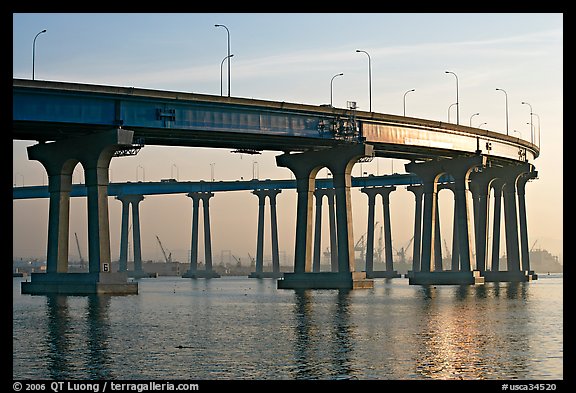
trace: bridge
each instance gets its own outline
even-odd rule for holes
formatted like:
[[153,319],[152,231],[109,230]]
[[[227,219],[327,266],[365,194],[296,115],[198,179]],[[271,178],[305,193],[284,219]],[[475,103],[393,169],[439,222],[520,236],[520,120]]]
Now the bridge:
[[[539,156],[539,147],[527,141],[491,131],[429,120],[360,111],[352,104],[348,109],[178,92],[72,83],[13,79],[13,139],[35,140],[39,143],[28,148],[29,159],[40,161],[47,171],[50,203],[47,262],[47,273],[33,276],[31,282],[22,284],[23,293],[137,293],[137,284],[127,281],[125,272],[111,272],[107,198],[109,190],[108,169],[111,159],[133,154],[148,145],[230,148],[241,152],[278,151],[277,166],[290,168],[296,178],[297,208],[294,270],[278,281],[278,288],[353,288],[372,287],[371,272],[355,272],[350,194],[352,166],[358,161],[378,157],[407,159],[406,171],[420,179],[419,186],[409,186],[416,199],[414,264],[409,276],[411,284],[475,284],[487,281],[527,281],[534,277],[529,265],[526,214],[524,196],[526,182],[538,176],[532,161]],[[325,166],[332,172],[337,259],[332,272],[312,271],[312,196],[316,189],[316,174]],[[85,172],[88,205],[89,272],[81,275],[68,273],[68,218],[72,173],[79,162]],[[438,237],[437,192],[443,185],[453,190],[455,201],[453,229],[457,239],[451,271],[439,270],[435,250]],[[504,213],[508,270],[486,269],[488,233],[488,197],[493,188],[496,199],[493,216],[499,218]],[[378,187],[363,187],[369,199],[369,221],[375,197],[379,194],[385,200],[392,186]],[[210,193],[193,197],[196,218],[200,198],[206,213]],[[494,219],[493,242],[499,234],[499,219]],[[447,185],[439,180],[444,175],[449,175],[453,181]],[[269,189],[261,198],[269,197],[271,205],[275,194]],[[469,213],[469,194],[472,195],[474,214]],[[493,243],[493,250],[501,246]]]

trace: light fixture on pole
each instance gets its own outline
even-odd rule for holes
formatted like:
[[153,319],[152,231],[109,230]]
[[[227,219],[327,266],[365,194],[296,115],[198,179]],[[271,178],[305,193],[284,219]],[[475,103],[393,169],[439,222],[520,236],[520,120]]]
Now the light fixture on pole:
[[223,74],[222,70],[223,64],[225,60],[230,58],[234,56],[234,54],[232,54],[230,55],[225,57],[221,62],[220,83],[221,90],[220,92],[222,97],[223,94],[222,79]]
[[504,89],[496,88],[496,90],[504,92],[505,96],[506,115],[506,134],[509,135],[509,131],[508,123],[509,125],[508,118],[508,100],[506,91]]
[[469,122],[469,126],[472,127],[472,118],[477,115],[479,115],[479,113],[475,113],[471,115],[470,118]]
[[457,125],[459,125],[459,108],[458,87],[458,79],[457,75],[453,72],[449,71],[445,71],[445,73],[453,74],[455,76],[456,80],[456,101],[457,117]]
[[356,52],[360,52],[364,53],[368,56],[369,66],[369,111],[372,112],[371,99],[371,76],[371,58],[368,52],[367,52],[363,50],[356,50]]
[[455,103],[451,104],[448,108],[448,123],[450,123],[450,110],[452,107],[453,106],[457,104]]
[[[534,113],[532,114],[537,117],[538,121],[538,147],[540,147],[540,119],[538,114]],[[535,140],[534,140],[533,144],[535,144]],[[535,139],[537,138],[533,138]]]
[[533,112],[532,107],[529,103],[525,102],[522,102],[522,104],[525,104],[529,106],[530,108],[530,123],[531,131],[530,129],[531,135],[531,142],[534,143],[533,132],[533,120],[532,122],[533,116]]
[[330,105],[332,108],[333,104],[333,99],[332,101],[333,93],[333,81],[336,77],[345,75],[342,73],[340,73],[335,75],[331,78],[330,87]]
[[231,58],[230,51],[230,33],[228,28],[224,25],[219,24],[215,24],[215,27],[222,27],[226,29],[227,33],[228,41],[227,39],[228,45],[228,50],[227,54],[228,62],[228,97],[230,97],[230,56]]
[[406,114],[406,95],[410,92],[414,92],[415,90],[416,89],[412,89],[405,92],[403,98],[403,115],[405,118]]
[[35,47],[36,39],[40,34],[45,33],[48,31],[45,29],[36,34],[36,35],[33,41],[33,52],[32,71],[32,80],[35,80]]

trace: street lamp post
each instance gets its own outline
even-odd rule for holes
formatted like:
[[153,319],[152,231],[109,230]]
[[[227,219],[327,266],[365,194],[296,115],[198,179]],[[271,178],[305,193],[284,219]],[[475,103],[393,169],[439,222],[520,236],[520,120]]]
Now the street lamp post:
[[219,24],[215,24],[215,27],[221,27],[225,28],[227,32],[228,41],[228,50],[227,54],[228,62],[228,97],[230,97],[230,56],[231,58],[230,51],[230,36],[229,29],[224,25]]
[[477,115],[479,115],[479,113],[475,113],[471,115],[470,118],[469,122],[469,126],[472,127],[472,118]]
[[45,29],[36,34],[36,35],[33,41],[33,53],[32,72],[32,80],[35,80],[35,48],[36,38],[41,34],[47,32],[47,30]]
[[342,73],[340,73],[335,75],[331,78],[330,87],[330,105],[332,108],[333,104],[333,99],[332,101],[333,93],[333,81],[336,77],[345,75]]
[[[538,147],[540,147],[540,119],[538,114],[534,113],[532,114],[537,117],[538,121]],[[532,143],[535,144],[535,141]],[[535,137],[534,139],[536,139]]]
[[230,55],[225,57],[221,62],[220,82],[221,92],[220,92],[222,97],[223,93],[222,79],[223,73],[222,70],[223,64],[225,60],[230,58],[234,56],[234,54],[232,54]]
[[363,50],[356,50],[356,52],[360,52],[364,53],[368,56],[369,66],[369,111],[372,112],[371,99],[371,59],[369,53]]
[[532,107],[529,103],[525,102],[522,102],[522,104],[525,104],[529,106],[530,108],[530,128],[531,138],[531,142],[534,143],[533,132],[533,120],[532,122],[533,116],[533,112]]
[[496,88],[496,90],[504,92],[505,96],[506,115],[506,134],[509,135],[508,118],[508,100],[506,91],[504,89]]
[[456,105],[456,103],[451,104],[448,108],[448,123],[450,123],[450,110],[452,106]]
[[405,92],[403,98],[403,115],[405,118],[406,114],[406,95],[410,92],[414,92],[415,90],[416,89],[412,89]]
[[457,125],[459,125],[459,108],[458,87],[458,79],[457,75],[453,72],[449,71],[445,71],[445,73],[453,74],[455,76],[456,80],[456,100],[457,118]]

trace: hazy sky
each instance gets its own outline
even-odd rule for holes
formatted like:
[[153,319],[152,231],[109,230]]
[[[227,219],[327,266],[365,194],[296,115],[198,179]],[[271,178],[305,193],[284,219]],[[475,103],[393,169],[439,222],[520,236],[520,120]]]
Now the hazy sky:
[[[459,85],[460,123],[505,133],[505,96],[497,87],[508,92],[509,134],[530,140],[530,108],[523,101],[532,105],[534,130],[541,135],[541,156],[534,161],[540,178],[528,184],[526,194],[530,243],[561,255],[563,237],[563,15],[558,13],[418,14],[281,14],[90,14],[13,14],[13,78],[32,79],[32,44],[37,32],[48,29],[36,39],[35,79],[87,83],[220,95],[221,63],[227,54],[227,31],[214,25],[225,24],[231,33],[231,96],[317,105],[330,102],[330,81],[335,74],[345,73],[333,80],[333,101],[335,107],[346,107],[346,101],[356,101],[361,111],[369,108],[368,57],[355,49],[367,51],[372,59],[372,111],[402,115],[404,92],[415,89],[406,96],[406,115],[447,122],[449,106],[455,102],[455,77],[445,71],[457,73]],[[275,167],[275,151],[253,156],[232,154],[227,150],[147,146],[135,157],[114,158],[110,168],[111,182],[143,180],[154,181],[175,176],[180,180],[209,180],[213,171],[215,179],[290,178],[289,170]],[[148,196],[140,205],[143,259],[163,259],[155,235],[176,258],[186,263],[191,233],[191,199],[184,195]],[[255,255],[258,199],[247,192],[218,193],[211,201],[213,263],[219,263],[222,250],[229,250],[244,261]],[[13,244],[15,257],[42,257],[46,256],[48,199],[13,201]],[[392,236],[395,250],[407,245],[412,235],[414,195],[400,186],[391,196]],[[46,173],[39,162],[27,160],[26,150],[34,141],[13,141],[13,186],[46,184]],[[293,255],[296,202],[296,191],[284,191],[278,197],[280,249],[289,264]],[[71,199],[70,252],[72,260],[78,255],[73,234],[78,233],[84,259],[87,255],[86,199]],[[378,174],[405,173],[403,160],[378,159],[354,168],[353,176],[364,172]],[[366,232],[367,197],[356,190],[352,192],[355,241]],[[112,259],[118,259],[121,203],[109,198]],[[451,247],[451,219],[453,198],[449,191],[440,192],[443,237]],[[85,181],[79,165],[72,180],[76,183]],[[227,95],[227,68],[224,62],[222,85]],[[323,249],[328,246],[328,233],[323,234]],[[265,256],[269,260],[270,244],[265,244]],[[456,122],[456,112],[452,110],[449,121]],[[376,220],[382,222],[380,206]],[[318,176],[326,177],[325,169]]]

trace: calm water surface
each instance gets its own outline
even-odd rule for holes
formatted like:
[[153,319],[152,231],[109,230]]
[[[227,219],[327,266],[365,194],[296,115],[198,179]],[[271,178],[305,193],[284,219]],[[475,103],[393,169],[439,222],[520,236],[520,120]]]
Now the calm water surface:
[[407,279],[376,279],[374,289],[348,291],[328,290],[278,290],[274,279],[252,279],[241,277],[226,277],[212,280],[169,277],[139,280],[139,294],[130,296],[33,296],[20,294],[21,278],[13,278],[13,379],[422,379],[563,379],[563,319],[562,274],[541,275],[539,280],[529,283],[490,283],[479,286],[410,286]]

